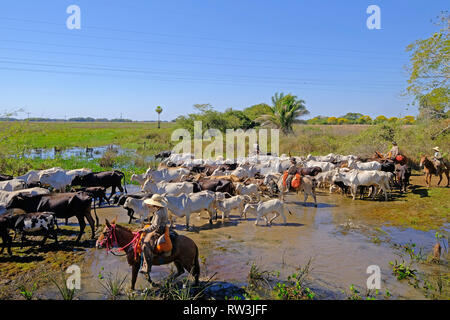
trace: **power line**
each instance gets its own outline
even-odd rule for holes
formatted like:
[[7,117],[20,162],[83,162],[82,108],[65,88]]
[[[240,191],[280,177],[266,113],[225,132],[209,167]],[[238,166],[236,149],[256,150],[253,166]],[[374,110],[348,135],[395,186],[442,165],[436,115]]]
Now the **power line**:
[[[285,51],[263,50],[259,49],[258,50],[242,48],[242,47],[237,48],[225,47],[218,47],[209,45],[203,46],[193,44],[185,45],[187,44],[165,42],[161,41],[153,41],[138,39],[120,38],[100,36],[96,36],[84,34],[74,33],[66,33],[47,31],[31,29],[26,29],[7,27],[2,27],[2,29],[9,30],[22,31],[38,33],[45,34],[49,34],[66,37],[69,36],[94,39],[119,41],[134,42],[152,44],[159,44],[181,46],[187,46],[191,47],[204,49],[205,48],[225,50],[235,50],[251,52],[267,53],[292,54],[292,51],[287,52]],[[392,61],[392,57],[387,57],[375,56],[373,57],[363,57],[367,59],[386,60]],[[322,53],[323,51],[313,53],[314,55],[325,56],[330,56],[330,54]],[[335,58],[340,56],[333,54],[331,54]],[[362,57],[359,54],[358,57]],[[345,57],[344,55],[339,57]]]
[[[7,47],[0,47],[0,49],[5,50],[19,51],[26,52],[43,53],[61,55],[77,56],[82,56],[96,58],[102,58],[124,60],[124,59],[144,61],[155,62],[155,61],[170,62],[180,62],[178,61],[154,58],[150,59],[135,57],[114,56],[93,54],[79,53],[59,51],[38,50],[34,49],[33,50]],[[280,70],[280,67],[271,66],[265,65],[252,65],[248,64],[244,65],[240,64],[233,64],[215,63],[200,61],[183,61],[183,63],[188,63],[204,65],[223,66],[230,67],[259,68],[263,68]],[[337,67],[346,68],[360,68],[355,70],[358,72],[362,72],[367,73],[367,70],[361,70],[362,66],[361,67],[353,65],[333,64],[316,64],[322,66]],[[390,72],[396,72],[391,68],[377,68],[377,71]],[[303,71],[308,69],[303,68],[299,68],[294,66],[288,66],[289,70],[299,70]],[[314,67],[315,70],[320,70],[315,64]],[[320,69],[329,71],[329,68]],[[308,65],[311,66],[311,63]]]
[[[338,51],[360,53],[383,54],[389,53],[397,56],[398,52],[375,51],[371,50],[370,51],[349,49],[317,47],[294,44],[267,42],[242,41],[213,37],[173,34],[168,34],[151,32],[139,30],[108,28],[91,25],[91,26],[83,24],[83,29],[90,29],[126,33],[130,33],[151,36],[179,38],[186,38],[203,40],[212,41],[233,43],[247,45],[273,46],[281,47],[283,46],[291,48],[320,50],[323,51]],[[5,17],[0,17],[0,20],[8,20],[13,21],[37,23],[57,26],[62,27],[62,23],[38,20],[24,19]]]
[[[50,60],[32,60],[32,62],[22,62],[27,59],[14,59],[7,57],[0,57],[0,63],[31,65],[51,67],[74,68],[82,68],[89,70],[93,70],[117,72],[127,72],[141,74],[160,74],[165,75],[169,74],[182,75],[190,75],[190,73],[182,72],[174,72],[170,70],[155,70],[143,69],[117,68],[113,66],[90,64],[70,64],[40,63],[41,62],[47,62]],[[220,74],[220,76],[226,76],[248,80],[261,80],[284,81],[289,81],[312,82],[317,81],[324,82],[328,80],[320,79],[307,79],[291,78],[267,77],[233,74]],[[373,84],[389,85],[389,83],[385,81],[377,81],[371,80],[370,83]],[[196,73],[196,75],[210,75],[217,76],[217,74],[205,73]],[[341,79],[331,80],[341,82],[346,80]],[[358,83],[360,84],[362,80],[357,79]],[[355,81],[355,79],[348,79],[351,81]],[[391,84],[395,84],[398,82],[394,82]],[[51,62],[57,62],[56,60]]]

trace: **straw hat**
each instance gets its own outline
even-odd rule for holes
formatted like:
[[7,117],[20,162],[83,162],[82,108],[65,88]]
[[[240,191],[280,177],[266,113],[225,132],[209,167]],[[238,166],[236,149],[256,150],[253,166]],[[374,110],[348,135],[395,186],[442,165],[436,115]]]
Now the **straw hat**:
[[437,146],[432,149],[438,152],[440,152],[439,147]]
[[158,194],[154,194],[151,198],[144,200],[144,204],[149,205],[151,205],[161,207],[166,207],[166,201],[164,197]]

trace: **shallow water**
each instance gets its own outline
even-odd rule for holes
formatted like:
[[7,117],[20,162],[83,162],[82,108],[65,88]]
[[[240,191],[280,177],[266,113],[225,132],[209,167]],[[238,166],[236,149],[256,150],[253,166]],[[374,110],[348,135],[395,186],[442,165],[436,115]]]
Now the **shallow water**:
[[[244,284],[252,263],[256,263],[261,269],[280,272],[280,279],[284,279],[295,271],[296,266],[305,265],[311,257],[310,286],[320,299],[344,299],[351,283],[365,291],[367,278],[366,270],[369,265],[378,265],[381,270],[381,293],[388,289],[395,299],[424,299],[423,294],[403,281],[398,281],[392,274],[392,268],[388,263],[398,258],[392,244],[397,243],[405,244],[411,240],[419,247],[424,247],[427,253],[431,251],[435,242],[434,231],[425,232],[407,228],[398,228],[386,226],[383,221],[375,221],[366,217],[363,213],[374,208],[389,207],[389,203],[369,201],[352,201],[341,196],[322,193],[318,197],[319,207],[315,208],[309,203],[305,207],[297,195],[288,195],[287,206],[293,215],[286,214],[288,224],[284,227],[280,218],[274,221],[273,226],[254,225],[255,217],[250,217],[246,220],[241,220],[236,212],[231,215],[231,219],[223,222],[219,219],[209,226],[207,214],[191,216],[191,224],[195,226],[194,231],[184,231],[185,219],[177,219],[176,224],[177,231],[192,238],[199,245],[200,257],[206,258],[206,265],[201,265],[202,271],[201,277],[205,279],[216,273],[214,279]],[[82,270],[82,289],[80,295],[81,299],[102,299],[102,290],[97,275],[103,266],[102,275],[110,273],[128,276],[125,287],[129,287],[131,271],[124,257],[118,257],[108,254],[104,250],[90,249],[86,256],[85,265],[89,266],[88,270]],[[121,207],[98,208],[99,220],[104,224],[104,218],[117,218],[118,223],[128,223],[128,217]],[[152,279],[157,281],[171,272],[171,266],[155,266],[152,270]],[[145,287],[147,283],[142,275],[139,275],[136,288]],[[381,239],[381,243],[373,243],[370,238],[375,235]],[[449,231],[448,224],[445,230]],[[49,296],[53,295],[50,289]]]

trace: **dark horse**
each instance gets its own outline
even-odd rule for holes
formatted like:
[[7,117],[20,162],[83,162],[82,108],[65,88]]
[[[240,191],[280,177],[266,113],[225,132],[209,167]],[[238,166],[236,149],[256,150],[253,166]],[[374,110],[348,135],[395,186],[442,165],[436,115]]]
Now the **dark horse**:
[[[122,226],[115,224],[115,222],[110,223],[106,219],[106,225],[102,233],[97,240],[96,246],[99,248],[106,246],[108,249],[117,246],[126,252],[128,264],[132,267],[131,289],[134,290],[141,262],[141,255],[135,252],[136,246],[140,240],[140,234],[132,231]],[[172,242],[173,247],[171,255],[167,257],[159,255],[153,255],[152,265],[162,265],[174,262],[178,272],[172,277],[175,278],[187,271],[192,273],[195,279],[195,285],[198,285],[200,272],[200,268],[198,258],[198,247],[192,239],[182,235],[178,235]],[[148,265],[147,281],[153,283],[150,276],[151,269],[151,265]]]
[[[425,179],[427,186],[430,187],[432,175],[438,175],[438,173],[434,164],[426,155],[425,155],[421,157],[420,162],[420,167],[422,167],[423,166],[425,174],[426,174]],[[447,178],[447,187],[449,187],[449,167],[445,161],[446,160],[442,160],[441,166],[441,170],[439,172],[439,181],[437,185],[438,185],[438,187],[442,180],[442,175],[444,172]]]

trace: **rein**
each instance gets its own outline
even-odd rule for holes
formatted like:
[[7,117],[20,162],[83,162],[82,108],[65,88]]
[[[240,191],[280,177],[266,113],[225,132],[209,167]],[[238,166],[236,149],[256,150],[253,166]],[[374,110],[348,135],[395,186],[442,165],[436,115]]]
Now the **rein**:
[[[134,237],[133,238],[129,243],[122,247],[121,247],[114,251],[113,249],[114,245],[114,243],[118,245],[116,233],[116,225],[112,225],[111,228],[111,232],[107,239],[106,244],[106,250],[116,256],[123,256],[127,255],[126,251],[124,255],[118,255],[117,253],[124,250],[131,245],[133,245],[133,249],[136,257],[137,244],[140,238],[141,233],[139,232],[133,232]],[[111,244],[110,246],[110,242],[111,240]]]

